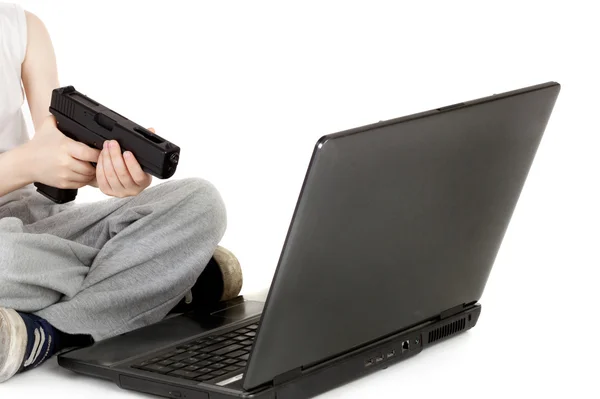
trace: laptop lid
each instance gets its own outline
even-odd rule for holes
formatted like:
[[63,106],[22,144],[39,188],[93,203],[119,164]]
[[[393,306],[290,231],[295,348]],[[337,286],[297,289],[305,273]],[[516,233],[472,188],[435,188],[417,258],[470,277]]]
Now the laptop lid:
[[552,82],[326,136],[320,139],[315,147],[269,294],[260,326],[244,378],[244,389],[252,389],[285,375],[292,378],[303,369],[440,315],[448,309],[479,301],[560,90],[559,84]]

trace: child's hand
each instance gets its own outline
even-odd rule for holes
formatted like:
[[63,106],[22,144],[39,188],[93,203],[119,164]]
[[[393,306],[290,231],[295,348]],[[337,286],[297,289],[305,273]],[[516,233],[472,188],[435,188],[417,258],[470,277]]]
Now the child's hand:
[[37,182],[61,189],[77,189],[85,186],[93,180],[96,172],[90,162],[97,162],[101,151],[71,139],[58,130],[54,117],[49,116],[36,131],[32,139],[24,145],[27,160],[25,164],[30,165],[29,170],[25,172],[30,183]]
[[[152,181],[152,176],[144,172],[132,153],[128,151],[122,153],[119,145],[117,141],[106,141],[97,162],[96,173],[96,178],[89,185],[99,188],[104,194],[115,197],[120,198],[135,196],[148,187]],[[148,129],[154,133],[154,129]]]

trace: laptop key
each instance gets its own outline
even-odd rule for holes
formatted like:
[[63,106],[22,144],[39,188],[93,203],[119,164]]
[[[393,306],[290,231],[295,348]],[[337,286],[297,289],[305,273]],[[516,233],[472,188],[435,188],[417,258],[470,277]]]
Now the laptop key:
[[245,350],[237,350],[239,351],[232,352],[227,354],[228,357],[237,358],[238,358],[243,355],[249,353]]
[[245,361],[240,361],[236,363],[239,367],[243,368],[247,366],[247,362]]
[[211,373],[210,373],[208,374],[207,374],[200,376],[196,378],[197,381],[201,381],[202,382],[211,380],[217,377],[215,375]]
[[189,365],[191,366],[188,366],[182,369],[182,370],[189,371],[196,371],[200,369],[200,367],[193,365]]
[[214,369],[220,369],[226,366],[226,364],[220,363],[215,363],[210,366],[211,367]]
[[163,360],[157,363],[159,365],[167,366],[174,363],[175,361],[168,359],[164,359],[166,360]]
[[245,346],[249,346],[253,345],[254,341],[252,340],[245,339],[247,340],[240,342],[240,344]]
[[236,362],[236,360],[234,359],[226,359],[222,361],[222,363],[227,364],[235,364]]
[[240,334],[244,334],[249,332],[251,331],[247,328],[243,328],[235,331]]
[[177,370],[167,374],[170,376],[174,376],[181,377],[188,379],[193,379],[199,376],[200,375],[198,372],[192,371],[181,370]]
[[213,362],[205,360],[199,362],[194,364],[196,366],[201,367],[205,367],[211,365]]
[[249,359],[249,353],[245,353],[247,354],[238,357],[238,358],[243,360],[246,361]]
[[211,353],[219,349],[236,343],[236,341],[228,340],[224,340],[226,341],[217,342],[219,343],[200,349],[204,352],[208,352]]
[[242,335],[237,336],[233,337],[233,339],[238,341],[242,341],[246,340],[246,337]]
[[235,366],[228,366],[222,369],[226,371],[228,372],[232,372],[235,371],[240,370],[240,368]]
[[218,356],[214,356],[209,359],[215,362],[220,362],[226,359],[224,358],[226,357]]
[[256,332],[254,331],[252,331],[245,334],[245,335],[250,337],[254,337],[256,336]]
[[227,374],[227,371],[222,370],[218,370],[212,373],[212,374],[216,376],[214,377],[219,377],[219,376]]
[[210,368],[205,368],[207,367],[203,368],[202,368],[196,371],[202,374],[206,374],[211,372],[214,370]]
[[214,352],[213,353],[217,355],[223,355],[237,350],[242,348],[243,346],[238,344],[234,344],[220,349]]
[[184,353],[177,355],[170,358],[171,359],[174,361],[180,361],[184,359],[186,359],[190,357],[187,353]]
[[151,361],[147,360],[147,361],[140,362],[137,366],[136,364],[137,367],[141,367],[151,364]]
[[168,366],[164,366],[155,364],[151,364],[151,365],[144,366],[140,369],[147,371],[156,372],[160,373],[165,374],[172,371],[174,369]]
[[182,368],[188,366],[187,364],[179,362],[175,363],[174,363],[169,366],[170,367],[173,369],[177,369]]

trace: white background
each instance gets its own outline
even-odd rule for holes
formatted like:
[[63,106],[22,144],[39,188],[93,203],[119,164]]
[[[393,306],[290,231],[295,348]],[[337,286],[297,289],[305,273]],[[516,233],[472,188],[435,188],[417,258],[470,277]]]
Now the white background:
[[[408,361],[328,393],[323,398],[406,398],[600,397],[595,378],[598,373],[599,237],[600,166],[598,50],[599,26],[590,1],[498,2],[361,2],[284,2],[106,1],[19,1],[43,20],[51,33],[58,59],[61,84],[70,85],[140,124],[157,128],[157,133],[183,147],[177,178],[196,176],[208,179],[219,188],[228,206],[229,224],[223,243],[237,254],[245,268],[245,294],[269,286],[314,144],[320,135],[552,80],[562,83],[562,91],[482,299],[483,310],[480,322],[474,330],[437,346]],[[0,397],[113,398],[147,397],[121,390],[111,383],[74,375],[50,362],[40,369],[19,376],[0,386]],[[92,188],[80,190],[79,201],[95,201],[105,197]]]

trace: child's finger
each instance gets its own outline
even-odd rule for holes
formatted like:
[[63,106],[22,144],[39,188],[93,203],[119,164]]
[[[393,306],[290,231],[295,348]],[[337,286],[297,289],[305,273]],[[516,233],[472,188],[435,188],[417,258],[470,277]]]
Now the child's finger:
[[129,172],[132,178],[137,185],[141,185],[147,178],[145,173],[132,153],[127,150],[123,155],[126,164]]
[[108,146],[108,142],[106,142],[106,146],[102,153],[101,157],[103,157],[103,165],[104,171],[106,178],[111,190],[115,192],[123,192],[124,188],[118,178],[111,159],[110,152]]
[[98,160],[97,167],[97,171],[96,178],[98,183],[98,187],[100,188],[102,192],[106,193],[110,192],[110,186],[107,180],[104,172],[103,161],[103,156],[100,156]]
[[72,171],[82,175],[88,176],[92,176],[95,175],[95,168],[88,162],[81,161],[77,159],[73,158],[71,158],[71,159],[68,166]]
[[125,164],[121,151],[119,144],[115,141],[111,141],[109,144],[109,150],[110,156],[116,175],[119,180],[121,185],[125,188],[129,188],[136,185],[131,176]]
[[97,162],[97,160],[100,155],[100,150],[95,149],[77,141],[72,140],[68,142],[67,151],[72,157],[77,159],[81,161],[93,162]]
[[97,178],[92,179],[89,183],[88,181],[88,185],[93,187],[98,188],[99,186],[98,181],[97,183]]

